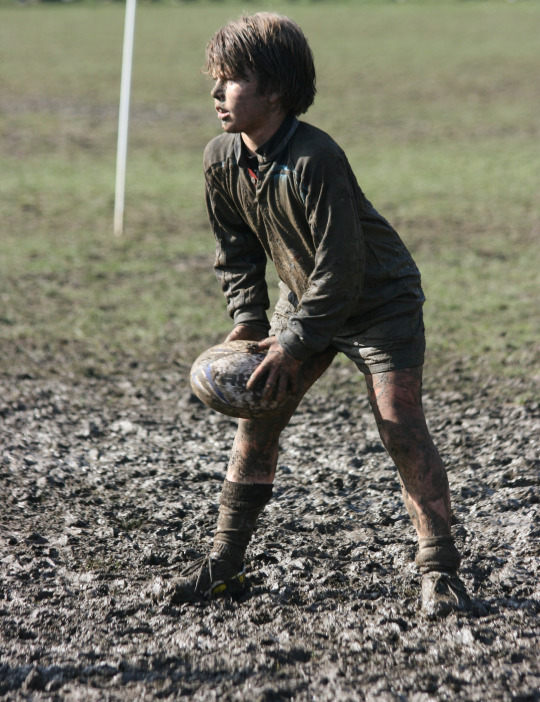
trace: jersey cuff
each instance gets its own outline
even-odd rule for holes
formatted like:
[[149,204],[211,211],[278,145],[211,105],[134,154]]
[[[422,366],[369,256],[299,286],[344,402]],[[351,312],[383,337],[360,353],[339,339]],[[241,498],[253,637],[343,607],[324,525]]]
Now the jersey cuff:
[[303,361],[310,357],[314,354],[314,351],[304,344],[298,335],[289,329],[286,329],[277,336],[278,341],[283,348],[294,358],[299,361]]
[[260,305],[254,305],[247,307],[243,307],[235,311],[234,318],[234,327],[243,324],[262,329],[268,332],[270,325],[267,317],[265,308]]

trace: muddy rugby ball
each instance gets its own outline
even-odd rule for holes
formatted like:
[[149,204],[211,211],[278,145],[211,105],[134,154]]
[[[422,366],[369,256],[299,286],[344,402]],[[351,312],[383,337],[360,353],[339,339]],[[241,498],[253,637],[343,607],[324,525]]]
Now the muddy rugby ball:
[[236,417],[249,418],[276,414],[294,398],[289,397],[279,404],[274,400],[266,400],[262,398],[263,385],[249,390],[245,386],[254,371],[265,358],[266,353],[258,351],[256,342],[237,340],[216,345],[203,353],[195,360],[191,369],[190,378],[192,390],[202,402],[211,408],[223,414]]

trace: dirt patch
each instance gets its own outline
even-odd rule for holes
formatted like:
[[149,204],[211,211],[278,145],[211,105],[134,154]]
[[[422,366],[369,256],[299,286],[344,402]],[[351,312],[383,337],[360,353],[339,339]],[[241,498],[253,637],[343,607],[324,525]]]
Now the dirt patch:
[[0,523],[0,695],[3,699],[106,700],[176,699],[183,695],[195,700],[535,700],[539,699],[538,629],[539,597],[539,406],[498,403],[491,392],[464,379],[465,391],[441,390],[424,398],[430,425],[448,468],[456,519],[455,533],[464,557],[462,576],[476,601],[472,612],[432,624],[418,613],[419,576],[414,565],[415,536],[403,506],[394,469],[380,443],[360,379],[337,368],[335,395],[312,391],[284,434],[274,498],[265,512],[248,554],[250,589],[242,600],[176,608],[153,603],[148,595],[155,578],[171,578],[185,562],[204,552],[210,542],[235,422],[202,407],[189,393],[183,369],[153,371],[134,364],[102,378],[23,373],[2,379],[0,469],[4,495]]

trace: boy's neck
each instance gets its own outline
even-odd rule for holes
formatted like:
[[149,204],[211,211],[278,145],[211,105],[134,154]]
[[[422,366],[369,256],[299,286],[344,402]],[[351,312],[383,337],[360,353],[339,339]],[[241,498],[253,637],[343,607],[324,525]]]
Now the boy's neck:
[[248,151],[253,155],[256,153],[257,149],[270,140],[276,133],[287,116],[287,114],[281,111],[279,113],[269,115],[269,118],[263,127],[253,134],[241,133],[242,140]]

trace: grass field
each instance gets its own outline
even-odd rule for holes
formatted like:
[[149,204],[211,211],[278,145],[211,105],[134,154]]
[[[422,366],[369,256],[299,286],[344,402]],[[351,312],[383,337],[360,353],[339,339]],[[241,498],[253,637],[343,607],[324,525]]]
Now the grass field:
[[34,374],[58,366],[67,373],[98,372],[101,366],[132,359],[148,363],[191,362],[193,355],[224,335],[230,325],[212,269],[213,241],[204,210],[201,161],[204,144],[220,130],[209,99],[210,81],[200,72],[206,40],[222,23],[246,10],[273,9],[291,15],[304,27],[317,59],[319,96],[305,118],[330,132],[347,151],[362,187],[378,209],[396,225],[422,270],[428,301],[426,308],[430,368],[439,373],[451,373],[457,366],[507,377],[540,376],[539,348],[540,128],[539,42],[540,6],[537,2],[392,2],[268,2],[141,5],[137,12],[124,236],[116,239],[112,233],[118,104],[124,8],[115,4],[0,5],[0,227],[0,331],[1,373],[17,375],[25,363]]

